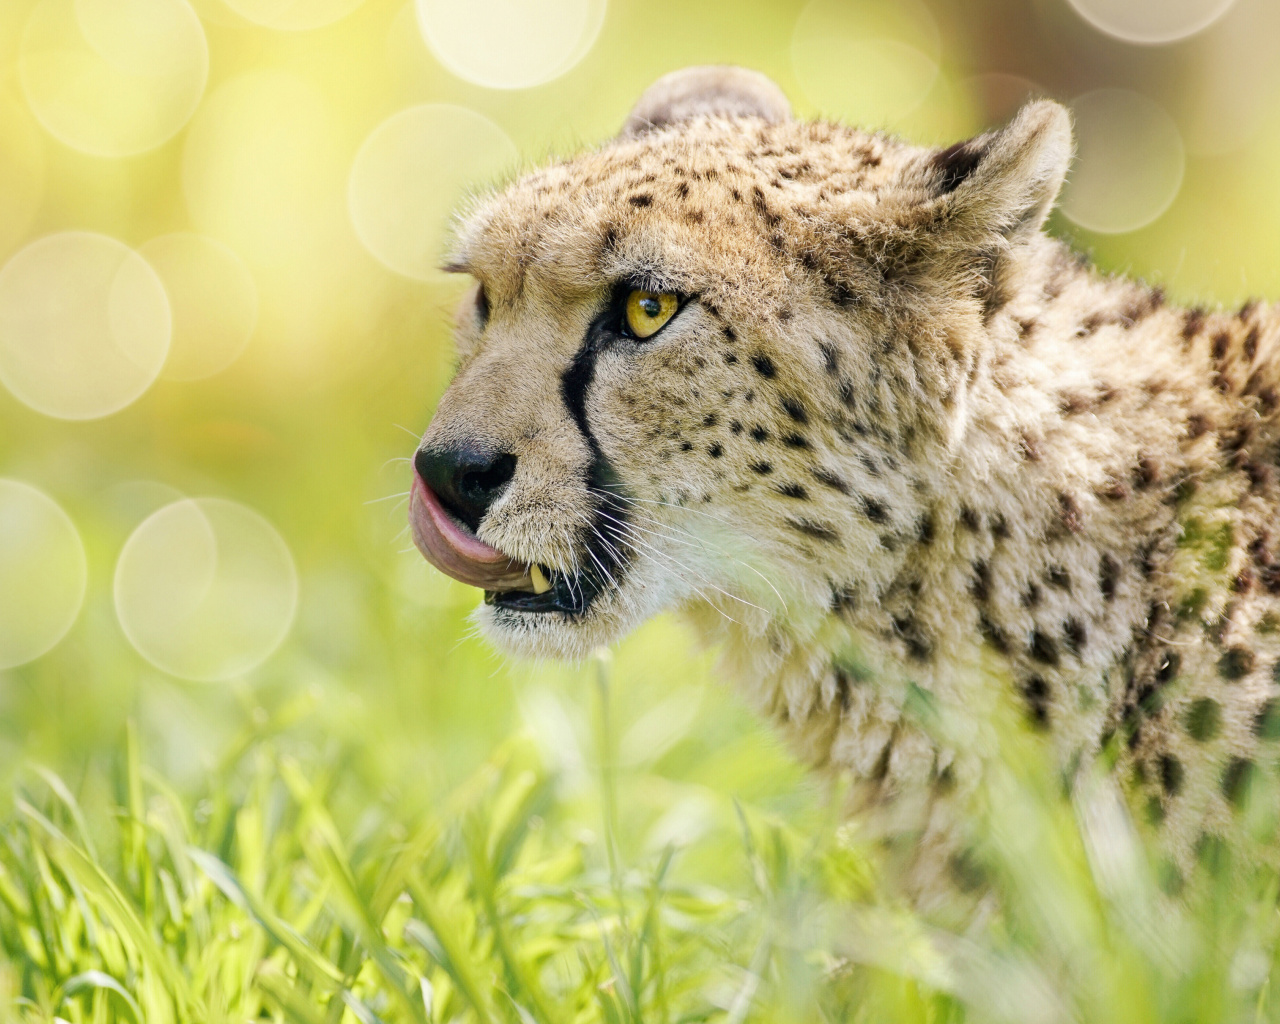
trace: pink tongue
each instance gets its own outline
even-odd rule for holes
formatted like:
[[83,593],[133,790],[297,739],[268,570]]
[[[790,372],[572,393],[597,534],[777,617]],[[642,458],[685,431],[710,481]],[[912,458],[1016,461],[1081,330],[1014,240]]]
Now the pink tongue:
[[436,568],[461,582],[488,590],[533,589],[528,567],[481,541],[455,523],[423,480],[415,472],[410,503],[409,517],[416,547]]

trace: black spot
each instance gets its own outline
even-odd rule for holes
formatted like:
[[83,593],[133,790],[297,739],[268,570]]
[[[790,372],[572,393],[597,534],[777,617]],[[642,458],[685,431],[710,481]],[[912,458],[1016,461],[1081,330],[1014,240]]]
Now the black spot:
[[828,342],[824,341],[819,343],[819,348],[824,358],[824,366],[827,373],[833,375],[838,372],[838,352],[835,346]]
[[792,483],[777,485],[776,491],[784,496],[800,500],[808,500],[809,494],[802,486]]
[[1171,755],[1165,754],[1159,758],[1158,765],[1161,784],[1165,792],[1171,796],[1176,796],[1181,790],[1185,774],[1183,766],[1180,761]]
[[630,204],[638,208],[649,207],[652,203],[652,196],[648,194],[638,194],[629,197]]
[[686,452],[691,451],[693,446],[691,442],[685,441],[680,445],[681,451]]
[[863,505],[864,514],[874,523],[881,524],[887,522],[888,516],[885,507],[879,502],[873,499],[868,498],[864,498]]
[[951,856],[948,863],[950,877],[960,892],[970,894],[979,892],[988,888],[990,883],[989,876],[972,852],[962,851]]
[[763,442],[767,441],[770,435],[766,428],[760,425],[756,425],[750,432],[750,436],[757,442]]
[[1082,512],[1078,503],[1073,495],[1064,492],[1059,494],[1060,518],[1063,525],[1070,533],[1079,533],[1082,528]]
[[1161,825],[1165,817],[1165,812],[1162,801],[1156,796],[1151,796],[1148,800],[1145,807],[1145,817],[1148,823],[1154,827]]
[[687,182],[681,181],[677,187],[676,192],[680,199],[687,199],[689,195],[689,187]]
[[804,436],[796,433],[787,433],[782,439],[784,444],[789,447],[800,449],[809,449],[809,442]]
[[1181,666],[1181,656],[1175,651],[1166,651],[1162,657],[1156,675],[1156,681],[1163,685],[1167,683],[1177,676]]
[[1220,730],[1222,714],[1220,704],[1211,698],[1205,697],[1193,701],[1186,710],[1184,720],[1186,731],[1196,742],[1206,742],[1216,737]]
[[751,357],[752,364],[756,370],[761,376],[771,379],[776,376],[776,368],[770,357],[761,353],[757,353]]
[[1253,732],[1260,740],[1275,740],[1280,739],[1280,706],[1274,698],[1266,700],[1255,714],[1252,725]]
[[741,433],[744,428],[740,421],[735,420],[730,423],[731,432],[736,435]]
[[1217,666],[1219,674],[1229,681],[1239,680],[1251,672],[1255,663],[1255,657],[1253,652],[1247,648],[1240,646],[1233,646],[1226,651],[1219,660]]
[[1055,565],[1049,567],[1045,574],[1044,578],[1049,584],[1060,589],[1066,590],[1070,590],[1071,586],[1071,578],[1069,573],[1064,567]]
[[972,532],[977,532],[981,527],[980,515],[967,505],[960,508],[960,523],[967,529]]
[[1225,872],[1230,867],[1230,847],[1221,836],[1214,835],[1206,832],[1201,834],[1196,844],[1195,850],[1197,859],[1206,869],[1210,874],[1217,876]]
[[807,536],[826,542],[834,543],[839,541],[839,535],[832,527],[806,519],[798,519],[786,517],[785,521],[792,528]]
[[761,475],[767,475],[773,472],[773,467],[769,462],[759,461],[750,464],[749,468],[754,472]]
[[791,419],[800,424],[807,424],[808,420],[807,411],[802,403],[797,399],[789,397],[785,397],[781,399],[781,406]]
[[1032,634],[1029,649],[1031,656],[1036,660],[1044,664],[1056,667],[1059,663],[1059,652],[1056,642],[1046,634],[1036,629]]
[[848,485],[839,476],[832,472],[821,467],[813,467],[810,472],[816,480],[842,494],[846,495],[850,493]]
[[917,623],[910,615],[893,618],[893,627],[905,644],[908,654],[914,659],[922,661],[928,659],[932,651],[932,646],[929,640],[921,632]]
[[1038,606],[1041,600],[1041,592],[1037,584],[1031,583],[1022,596],[1021,601],[1024,606],[1030,609]]
[[757,212],[767,225],[771,227],[775,226],[781,218],[770,210],[761,189],[757,186],[753,188],[753,205]]
[[1255,768],[1253,762],[1247,759],[1236,757],[1231,760],[1224,769],[1221,779],[1221,787],[1224,797],[1234,806],[1241,806],[1248,793],[1249,785],[1252,780]]
[[993,518],[991,524],[991,531],[994,537],[998,539],[1008,539],[1010,533],[1007,521],[1003,515],[997,514]]
[[932,514],[927,513],[920,518],[917,528],[917,533],[919,541],[922,546],[928,546],[932,544],[935,534],[935,526]]
[[979,628],[985,640],[997,651],[1007,654],[1009,650],[1008,640],[1003,630],[993,622],[984,614],[979,615]]
[[1046,681],[1043,677],[1036,675],[1031,677],[1023,684],[1022,691],[1023,695],[1027,702],[1031,718],[1037,725],[1044,727],[1048,725],[1050,716],[1050,689]]
[[704,427],[714,427],[718,422],[718,415],[714,412],[705,415],[702,422]]
[[729,365],[733,365],[738,363],[738,358],[736,354],[732,352],[725,352],[723,355],[724,362]]
[[972,566],[974,577],[971,587],[971,592],[977,601],[986,602],[990,595],[990,567],[986,561],[976,561]]
[[1101,560],[1099,575],[1099,586],[1105,601],[1109,602],[1114,599],[1120,570],[1120,564],[1110,555],[1104,555]]
[[717,442],[711,445],[708,449],[708,454],[713,458],[720,458],[723,453],[723,449],[720,443]]
[[1079,655],[1087,643],[1087,631],[1085,625],[1077,619],[1068,619],[1064,625],[1064,640],[1069,650],[1074,654]]

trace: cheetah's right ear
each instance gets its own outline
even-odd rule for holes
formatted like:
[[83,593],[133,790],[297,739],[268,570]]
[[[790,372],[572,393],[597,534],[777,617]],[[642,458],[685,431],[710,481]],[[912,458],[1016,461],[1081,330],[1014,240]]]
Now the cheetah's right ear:
[[1066,177],[1074,153],[1069,112],[1055,101],[1041,100],[1027,104],[1007,126],[933,154],[927,165],[932,190],[945,210],[950,226],[967,234],[995,231],[1015,242],[1038,233],[1049,214]]
[[725,65],[706,65],[686,68],[661,77],[645,91],[630,113],[619,134],[619,138],[634,138],[665,126],[705,115],[760,117],[771,124],[790,120],[790,104],[778,86],[763,74],[740,67]]

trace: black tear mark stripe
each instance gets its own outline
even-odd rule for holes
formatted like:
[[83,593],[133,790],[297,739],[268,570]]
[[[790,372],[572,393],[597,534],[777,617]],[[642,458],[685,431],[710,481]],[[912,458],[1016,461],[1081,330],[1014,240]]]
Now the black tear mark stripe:
[[610,340],[606,325],[615,313],[612,302],[592,323],[581,346],[561,376],[561,397],[592,455],[585,474],[587,487],[597,502],[594,526],[586,535],[587,558],[581,559],[580,575],[588,578],[598,591],[611,581],[620,581],[628,563],[631,549],[626,537],[628,522],[625,494],[620,479],[604,453],[591,429],[586,410],[587,394],[594,380],[597,359]]

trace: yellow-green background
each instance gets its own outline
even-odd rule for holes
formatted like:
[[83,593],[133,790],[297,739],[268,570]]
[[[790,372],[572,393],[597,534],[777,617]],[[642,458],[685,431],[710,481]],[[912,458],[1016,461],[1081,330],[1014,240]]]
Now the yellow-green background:
[[[1120,235],[1091,235],[1057,214],[1052,224],[1108,268],[1162,282],[1174,299],[1236,304],[1251,295],[1280,296],[1280,26],[1271,0],[1240,0],[1222,22],[1189,41],[1154,47],[1127,45],[1091,28],[1062,0],[930,0],[939,31],[939,77],[921,106],[896,114],[890,86],[854,59],[798,74],[792,38],[805,4],[780,0],[611,0],[597,42],[577,65],[553,81],[521,90],[484,89],[453,76],[433,58],[403,0],[366,0],[335,24],[304,32],[278,32],[246,22],[215,0],[198,0],[211,55],[208,88],[190,123],[154,151],[117,160],[83,155],[48,136],[26,109],[17,66],[30,0],[0,4],[0,95],[5,106],[0,182],[9,146],[37,156],[39,195],[0,204],[0,263],[40,236],[71,229],[100,232],[135,247],[165,232],[199,230],[233,246],[255,277],[262,310],[248,350],[225,372],[195,383],[160,380],[127,409],[98,420],[68,423],[36,414],[0,388],[0,475],[37,485],[67,509],[85,541],[90,566],[87,599],[73,629],[50,654],[0,675],[0,803],[10,815],[35,763],[55,768],[85,807],[122,802],[124,741],[131,722],[143,760],[198,811],[240,756],[262,741],[327,774],[332,813],[349,832],[429,813],[511,735],[527,729],[548,760],[572,779],[591,775],[595,669],[507,664],[473,636],[466,619],[479,594],[441,578],[413,552],[402,532],[409,455],[450,375],[449,319],[464,282],[400,278],[363,249],[346,216],[348,172],[362,141],[389,115],[417,104],[447,102],[481,112],[515,141],[524,167],[608,138],[650,80],[689,63],[734,62],[767,72],[788,92],[800,116],[860,117],[923,142],[944,144],[992,126],[1012,111],[982,75],[1011,74],[1064,101],[1104,86],[1135,90],[1159,102],[1180,128],[1187,151],[1184,183],[1171,207],[1148,227]],[[804,826],[821,802],[771,736],[710,674],[711,660],[676,623],[662,619],[623,643],[610,678],[624,805],[619,835],[631,862],[642,863],[671,838],[691,844],[686,862],[741,880],[750,869],[733,854],[734,800]],[[230,497],[262,513],[287,541],[301,576],[297,621],[281,649],[245,679],[195,684],[164,675],[135,652],[121,631],[112,602],[111,580],[124,540],[157,503],[136,481],[156,481],[183,494]],[[314,121],[301,125],[268,106],[218,128],[254,172],[226,180],[220,216],[190,202],[191,147],[227,88],[265,71],[283,73],[308,96]],[[850,15],[892,26],[892,4],[847,2]],[[423,178],[446,172],[457,152],[439,151]]]

